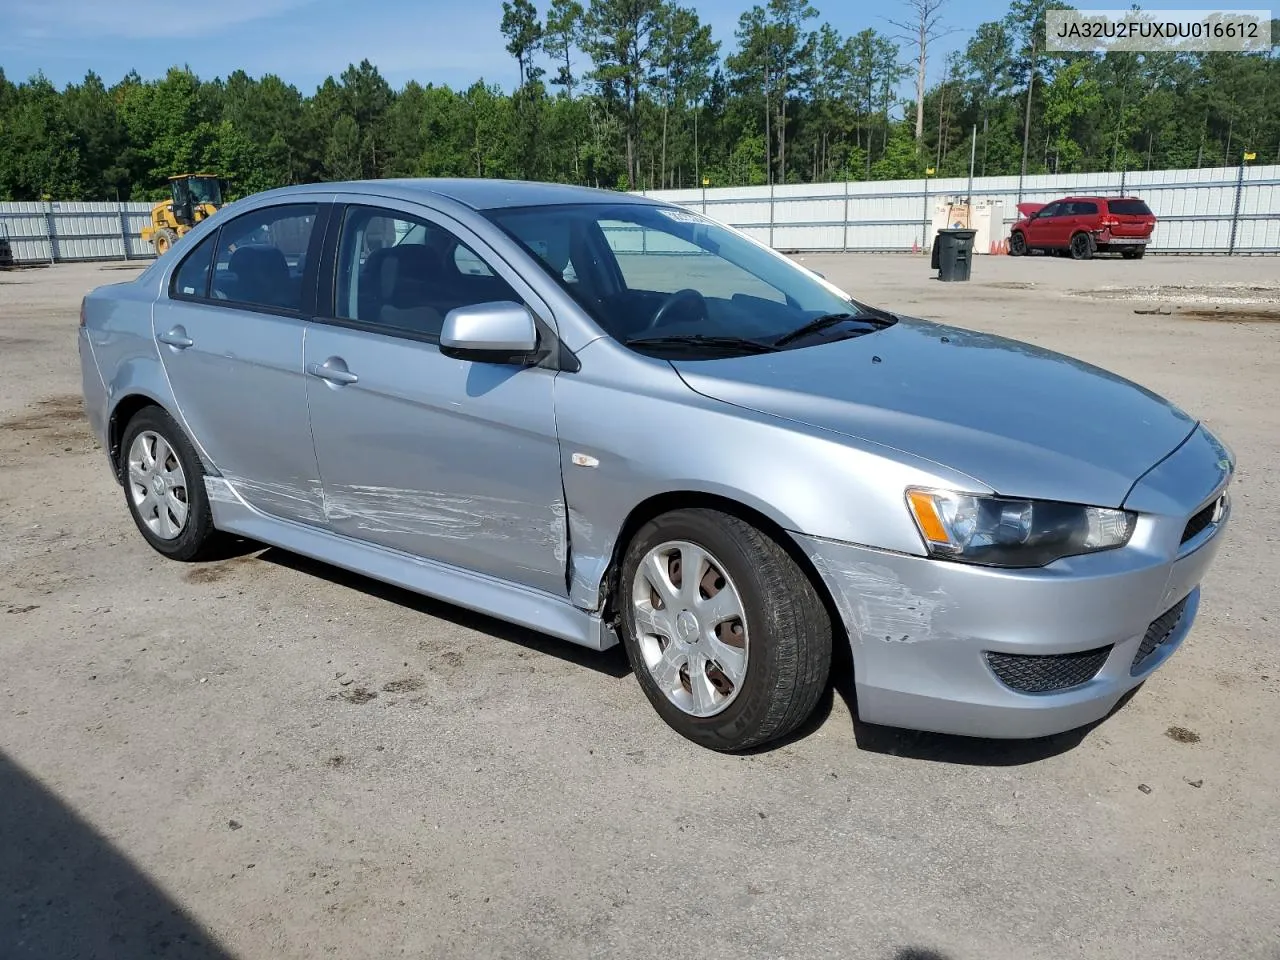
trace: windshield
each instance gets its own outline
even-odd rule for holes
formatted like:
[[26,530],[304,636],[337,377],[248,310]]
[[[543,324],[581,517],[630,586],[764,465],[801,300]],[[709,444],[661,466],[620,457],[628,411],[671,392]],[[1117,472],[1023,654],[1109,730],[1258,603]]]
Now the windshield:
[[188,182],[192,202],[196,204],[210,203],[216,206],[221,206],[221,195],[219,181],[214,178],[190,178]]
[[[486,211],[486,216],[533,252],[541,265],[584,307],[610,336],[623,342],[657,338],[697,346],[724,347],[727,338],[770,344],[822,317],[864,313],[869,309],[841,294],[806,271],[715,222],[689,210],[625,203],[553,205],[529,208],[503,208]],[[827,327],[823,339],[843,335],[840,329]]]

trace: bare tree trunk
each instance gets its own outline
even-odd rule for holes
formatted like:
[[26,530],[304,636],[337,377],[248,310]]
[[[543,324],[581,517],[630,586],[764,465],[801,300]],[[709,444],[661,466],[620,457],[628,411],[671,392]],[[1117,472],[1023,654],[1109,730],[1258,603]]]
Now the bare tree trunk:
[[1021,173],[1025,177],[1027,170],[1032,103],[1032,98],[1034,86],[1036,59],[1035,39],[1033,34],[1031,53],[1031,59],[1025,108],[1023,148],[1021,166]]
[[779,103],[779,121],[777,130],[779,142],[779,170],[780,182],[784,184],[787,182],[785,153],[786,121],[786,107],[787,91],[784,77],[784,84],[780,92]]
[[773,183],[772,157],[770,101],[769,94],[769,71],[766,63],[765,74],[765,87],[764,91],[765,101],[765,110],[766,132],[765,142],[766,150],[766,183]]
[[927,19],[922,10],[918,36],[918,60],[916,82],[916,105],[915,138],[918,144],[922,139],[923,131],[925,85],[926,77],[928,33],[927,26]]
[[663,108],[663,123],[661,153],[661,167],[662,183],[665,188],[667,177],[667,140],[668,118],[668,104],[664,99]]
[[928,49],[930,42],[950,32],[942,26],[941,9],[948,0],[903,0],[904,4],[913,13],[914,22],[901,22],[893,20],[887,21],[902,31],[899,38],[917,47],[915,89],[915,138],[918,153],[921,148],[924,125],[924,103],[928,57]]
[[939,105],[938,138],[935,167],[941,169],[944,147],[945,132],[944,123],[946,99],[948,90],[947,81],[949,77],[944,80],[943,88],[939,91]]

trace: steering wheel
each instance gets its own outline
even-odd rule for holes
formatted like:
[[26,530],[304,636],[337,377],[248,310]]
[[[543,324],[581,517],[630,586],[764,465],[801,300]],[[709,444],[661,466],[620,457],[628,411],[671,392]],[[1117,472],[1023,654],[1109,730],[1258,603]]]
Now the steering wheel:
[[685,288],[672,293],[656,310],[645,329],[652,330],[661,325],[675,306],[682,303],[693,302],[697,303],[701,319],[708,319],[705,299],[699,291],[691,288]]

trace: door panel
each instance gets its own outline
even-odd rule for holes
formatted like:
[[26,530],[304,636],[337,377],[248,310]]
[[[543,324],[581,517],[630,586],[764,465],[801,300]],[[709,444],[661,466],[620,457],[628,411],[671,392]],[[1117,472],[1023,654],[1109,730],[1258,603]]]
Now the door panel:
[[161,342],[159,348],[180,412],[195,439],[216,466],[250,504],[274,516],[320,524],[324,522],[318,470],[310,435],[303,368],[303,320],[180,301],[159,301],[153,315],[158,339],[172,332],[191,340],[190,347],[177,348]]
[[258,208],[232,219],[187,255],[174,273],[170,291],[153,305],[154,334],[180,413],[193,437],[219,471],[251,505],[273,516],[315,524],[324,524],[319,473],[310,434],[303,363],[304,314],[314,303],[315,270],[305,268],[308,250],[318,249],[323,207],[317,204],[295,204]]
[[456,306],[504,300],[522,302],[546,318],[545,306],[480,239],[446,216],[417,206],[412,212],[373,208],[364,200],[337,212],[323,274],[334,279],[322,296],[324,321],[310,324],[305,337],[304,365],[312,434],[322,479],[328,523],[338,533],[566,596],[567,531],[552,391],[555,369],[469,361],[443,356],[436,345],[445,314]]
[[1029,222],[1026,229],[1028,243],[1033,246],[1043,247],[1052,245],[1052,224],[1055,217],[1055,212],[1060,209],[1060,205],[1055,203],[1042,208]]
[[315,325],[306,332],[305,363],[308,369],[345,371],[344,384],[317,375],[307,376],[307,393],[329,524],[336,532],[566,596],[566,531],[552,392],[555,371],[457,360],[442,356],[434,344],[361,330]]

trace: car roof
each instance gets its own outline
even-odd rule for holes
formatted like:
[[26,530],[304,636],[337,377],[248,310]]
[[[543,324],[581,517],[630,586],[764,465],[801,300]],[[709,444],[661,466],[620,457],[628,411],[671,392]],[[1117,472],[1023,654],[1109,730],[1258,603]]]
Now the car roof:
[[1107,201],[1124,200],[1139,200],[1139,197],[1126,195],[1120,196],[1077,195],[1070,195],[1059,199],[1063,200]]
[[385,196],[389,193],[411,199],[415,193],[447,198],[476,210],[510,207],[581,203],[620,203],[655,204],[653,200],[617,191],[563,184],[504,179],[464,178],[390,178],[385,179],[332,182],[306,185],[312,190],[319,189],[328,191]]

